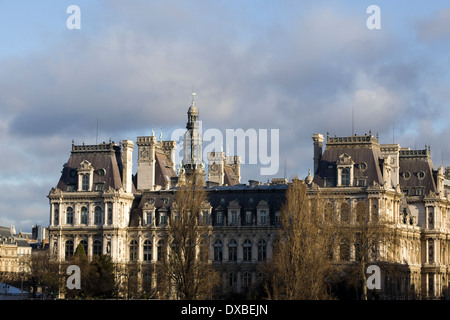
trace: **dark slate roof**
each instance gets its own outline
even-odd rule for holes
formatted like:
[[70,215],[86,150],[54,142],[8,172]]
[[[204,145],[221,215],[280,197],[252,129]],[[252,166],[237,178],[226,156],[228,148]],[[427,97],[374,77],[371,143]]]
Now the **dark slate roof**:
[[[336,173],[337,173],[336,166],[338,160],[341,155],[346,154],[350,156],[354,163],[354,179],[365,178],[367,179],[367,186],[374,182],[381,184],[383,183],[382,172],[380,166],[380,162],[383,157],[380,147],[378,143],[378,139],[371,136],[354,136],[356,137],[334,138],[328,138],[327,145],[323,153],[317,169],[314,176],[314,182],[322,188],[324,185],[324,179],[334,179],[336,185],[337,180]],[[364,163],[368,166],[365,170],[359,170],[359,164]]]
[[[232,201],[236,201],[243,210],[255,210],[258,203],[262,200],[267,201],[272,215],[274,211],[280,210],[285,198],[285,194],[288,184],[276,184],[252,186],[241,184],[232,186],[215,186],[210,188],[206,188],[207,196],[209,204],[213,207],[213,215],[218,207],[225,210]],[[138,222],[139,216],[142,220],[143,208],[147,202],[152,202],[156,209],[156,215],[161,210],[166,210],[170,212],[170,208],[173,202],[173,197],[177,189],[175,188],[169,190],[147,191],[141,196],[136,197],[131,213],[129,226],[134,227],[138,226]]]
[[239,184],[239,182],[238,177],[234,174],[233,169],[232,167],[225,165],[224,168],[224,184],[231,186],[238,184]]
[[[122,185],[122,164],[120,147],[113,143],[104,143],[100,145],[83,145],[77,146],[73,145],[71,155],[68,161],[64,166],[57,188],[63,191],[71,191],[68,186],[73,186],[74,190],[72,191],[76,191],[78,187],[78,179],[77,170],[81,162],[86,160],[91,163],[94,170],[93,184],[100,183],[104,183],[103,190],[106,190],[110,187],[118,190]],[[100,170],[104,169],[104,175],[100,175]]]
[[[436,192],[436,182],[435,178],[437,171],[433,170],[433,165],[431,159],[430,151],[426,149],[422,150],[400,150],[399,164],[400,184],[400,188],[409,188],[413,190],[417,187],[423,187],[425,196],[431,192]],[[423,177],[419,176],[421,172],[425,173]]]
[[175,177],[177,176],[175,172],[174,168],[169,166],[170,161],[164,153],[162,153],[156,152],[155,155],[156,159],[155,168],[155,184],[164,187],[171,184],[171,178]]

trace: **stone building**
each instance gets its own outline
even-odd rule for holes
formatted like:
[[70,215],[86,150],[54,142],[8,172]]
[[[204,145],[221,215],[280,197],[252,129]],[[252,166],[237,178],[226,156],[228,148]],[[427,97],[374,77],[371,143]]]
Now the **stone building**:
[[[313,134],[314,154],[314,177],[309,176],[305,179],[310,185],[310,190],[318,189],[327,200],[331,210],[342,215],[352,213],[358,206],[362,206],[369,217],[382,216],[393,224],[398,240],[382,248],[385,254],[375,258],[373,262],[386,262],[396,266],[398,271],[395,276],[385,273],[381,284],[384,297],[396,297],[409,298],[418,296],[424,298],[437,298],[447,294],[449,283],[448,270],[450,261],[448,256],[449,244],[448,237],[450,229],[450,192],[448,176],[445,176],[443,166],[435,170],[431,160],[430,149],[416,150],[401,147],[397,144],[380,144],[377,137],[371,135],[343,137],[327,137],[326,149],[323,150],[324,135]],[[354,243],[345,259],[337,259],[352,261],[356,247]]]
[[[174,157],[177,142],[157,140],[154,135],[137,137],[137,173],[133,174],[132,155],[135,142],[123,139],[119,144],[112,142],[96,145],[72,145],[72,151],[55,188],[48,195],[50,206],[49,245],[53,258],[62,264],[72,256],[79,243],[83,245],[89,260],[95,255],[108,254],[118,266],[118,277],[123,282],[135,277],[138,291],[145,287],[158,288],[155,270],[158,261],[164,258],[168,243],[167,225],[173,212],[171,207],[177,184],[195,171],[200,172],[205,176],[208,202],[203,213],[213,228],[210,246],[210,260],[222,276],[221,294],[234,293],[248,293],[257,286],[263,274],[261,267],[271,258],[273,241],[279,228],[279,217],[288,183],[285,179],[273,179],[271,183],[261,184],[255,180],[243,185],[240,180],[240,156],[227,156],[221,151],[210,152],[207,157],[208,167],[202,161],[202,139],[198,124],[199,112],[193,101],[189,108],[183,147],[183,163],[177,172]],[[385,261],[400,266],[400,273],[393,278],[387,273],[383,273],[382,297],[414,297],[435,298],[445,294],[450,280],[448,268],[450,263],[448,234],[450,229],[450,168],[434,170],[428,150],[411,150],[402,148],[396,144],[380,144],[377,137],[370,135],[343,137],[333,137],[313,134],[314,171],[305,178],[311,196],[320,191],[331,211],[351,213],[354,208],[363,205],[369,217],[382,214],[393,223],[400,240],[397,244],[387,244],[376,261]],[[340,246],[334,249],[335,263],[346,264],[353,260],[356,246],[351,247],[345,255]]]

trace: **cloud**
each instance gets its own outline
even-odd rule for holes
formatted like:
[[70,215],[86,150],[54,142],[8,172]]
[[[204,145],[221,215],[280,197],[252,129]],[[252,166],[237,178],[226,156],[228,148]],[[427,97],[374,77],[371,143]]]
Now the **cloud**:
[[[105,2],[100,11],[82,5],[82,29],[78,31],[64,31],[47,40],[42,50],[0,61],[0,142],[7,156],[0,159],[0,176],[9,181],[16,179],[17,190],[32,182],[34,191],[29,196],[32,202],[43,204],[36,216],[47,218],[48,212],[46,194],[57,182],[62,165],[69,158],[71,141],[95,143],[98,118],[100,141],[130,139],[150,133],[153,124],[156,135],[162,127],[166,139],[173,128],[184,128],[192,90],[198,92],[196,101],[204,128],[233,129],[280,129],[280,169],[277,176],[282,176],[286,167],[287,175],[305,176],[312,165],[312,133],[351,135],[353,105],[357,133],[379,132],[390,143],[394,121],[398,141],[407,146],[428,139],[431,144],[441,145],[436,135],[448,134],[449,111],[444,107],[448,97],[448,71],[441,68],[442,56],[428,55],[447,35],[435,26],[447,26],[447,9],[434,15],[435,22],[427,17],[413,26],[420,26],[419,41],[428,41],[425,47],[386,27],[376,31],[367,30],[365,23],[365,8],[358,14],[346,4],[287,1],[273,3],[254,1],[230,5],[228,1],[148,1]],[[5,216],[19,224],[30,219],[30,205],[12,207],[4,204]],[[259,166],[248,166],[242,170],[244,180],[259,178],[265,182],[268,177],[259,177]],[[450,154],[447,146],[439,146],[435,152],[441,149]],[[0,188],[6,188],[7,182],[0,182]],[[9,211],[17,213],[11,219]],[[436,129],[436,118],[441,118]]]

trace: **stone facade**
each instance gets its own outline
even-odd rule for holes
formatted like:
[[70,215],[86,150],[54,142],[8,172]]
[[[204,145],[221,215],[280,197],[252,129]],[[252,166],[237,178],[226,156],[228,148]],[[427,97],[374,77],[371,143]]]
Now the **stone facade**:
[[[158,141],[154,136],[138,137],[136,143],[138,148],[137,173],[133,176],[132,157],[134,142],[125,139],[118,145],[113,142],[90,146],[73,144],[69,160],[64,166],[60,180],[48,195],[50,206],[49,246],[54,259],[62,263],[73,255],[78,244],[83,244],[89,260],[95,255],[108,254],[119,267],[118,277],[135,277],[141,291],[144,287],[158,288],[155,269],[166,251],[168,239],[167,227],[170,223],[172,200],[178,183],[197,169],[204,173],[205,166],[201,158],[201,136],[198,130],[198,111],[193,100],[188,112],[182,167],[176,172],[174,157],[175,141]],[[394,144],[379,144],[378,138],[371,135],[344,137],[326,137],[326,146],[323,151],[325,139],[321,134],[313,134],[314,172],[305,178],[311,196],[321,192],[330,210],[339,213],[363,206],[369,217],[375,215],[387,217],[394,225],[400,241],[381,248],[382,253],[374,262],[387,262],[400,266],[401,272],[393,278],[388,273],[383,274],[382,293],[384,297],[413,297],[435,298],[445,294],[449,283],[449,265],[450,197],[449,168],[434,170],[428,150],[408,150]],[[210,260],[223,277],[222,293],[248,293],[257,286],[263,275],[263,263],[272,257],[272,244],[279,228],[279,217],[288,183],[285,179],[273,179],[271,183],[262,184],[256,181],[240,184],[240,157],[234,156],[226,157],[223,152],[213,152],[208,155],[208,171],[206,187],[208,202],[203,213],[213,228],[210,246]],[[351,263],[355,250],[354,245],[344,260],[338,247],[334,249],[333,259],[340,264]]]

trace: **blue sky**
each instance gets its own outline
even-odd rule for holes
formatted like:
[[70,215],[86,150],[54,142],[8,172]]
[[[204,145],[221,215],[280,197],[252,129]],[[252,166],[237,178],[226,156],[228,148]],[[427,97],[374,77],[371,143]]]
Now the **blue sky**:
[[[57,183],[63,165],[69,157],[72,139],[77,143],[95,143],[99,119],[99,141],[130,139],[150,134],[153,125],[157,135],[161,129],[166,140],[174,129],[184,128],[192,90],[197,92],[197,102],[204,128],[231,129],[280,129],[280,171],[274,176],[304,177],[312,166],[312,133],[351,135],[353,107],[355,134],[379,133],[381,143],[398,143],[403,147],[420,148],[430,144],[435,167],[450,165],[450,147],[447,142],[450,135],[449,83],[450,5],[447,1],[296,1],[230,0],[107,1],[17,0],[0,3],[0,143],[3,153],[0,163],[0,225],[30,230],[33,223],[48,225],[48,193]],[[66,28],[67,7],[74,4],[81,8],[81,30],[70,30]],[[368,30],[366,8],[374,4],[381,8],[381,30]],[[259,165],[245,165],[242,182],[252,179],[266,180],[273,177],[259,176]]]

